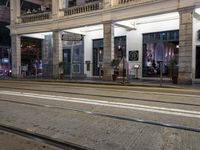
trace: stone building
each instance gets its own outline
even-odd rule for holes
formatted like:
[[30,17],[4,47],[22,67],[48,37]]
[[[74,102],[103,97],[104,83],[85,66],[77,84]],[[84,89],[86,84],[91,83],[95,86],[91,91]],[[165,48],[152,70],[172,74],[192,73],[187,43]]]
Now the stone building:
[[[120,59],[126,62],[122,72],[131,77],[148,78],[158,78],[161,72],[167,79],[170,75],[170,64],[176,61],[178,69],[178,83],[192,83],[192,81],[199,81],[200,75],[200,0],[25,0],[10,0],[11,25],[10,26],[12,46],[12,74],[16,77],[21,77],[21,41],[22,37],[28,37],[41,39],[42,43],[41,50],[42,55],[43,75],[48,74],[55,78],[59,78],[60,70],[60,64],[64,63],[64,76],[69,77],[89,77],[93,78],[102,75],[103,80],[112,80],[113,69],[110,62],[114,59]],[[23,8],[21,6],[24,1],[34,4],[34,7],[27,6]],[[118,66],[120,70],[121,62]]]

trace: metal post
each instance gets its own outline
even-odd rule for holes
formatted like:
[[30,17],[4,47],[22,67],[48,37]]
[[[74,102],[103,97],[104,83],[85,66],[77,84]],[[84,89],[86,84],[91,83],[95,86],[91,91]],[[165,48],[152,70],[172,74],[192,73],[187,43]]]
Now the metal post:
[[124,64],[125,66],[124,62],[125,64],[124,59],[124,53],[122,47],[121,49],[121,53],[123,62],[122,67],[122,71],[123,79],[122,83],[124,84],[125,83],[124,74]]
[[21,66],[19,66],[19,75],[17,75],[19,79],[20,76],[21,78]]
[[[123,61],[123,85],[125,83],[124,72],[124,56],[122,57]],[[122,52],[122,54],[123,54],[123,53]]]
[[36,73],[35,76],[37,80],[37,64],[36,66]]
[[4,68],[5,70],[4,64],[4,60],[3,62],[4,58],[4,49],[2,47],[2,59],[1,57],[2,64],[3,76],[5,76],[5,71]]
[[74,45],[74,41],[72,41],[71,55],[71,61],[70,74],[70,79],[72,79],[72,75],[73,67],[73,51]]
[[162,74],[163,68],[163,64],[161,60],[160,63],[160,86],[162,86],[162,82],[163,78]]
[[9,68],[8,69],[10,70],[8,70],[10,74],[11,67],[10,56],[11,52],[10,54],[10,49],[7,49],[8,55],[8,64]]

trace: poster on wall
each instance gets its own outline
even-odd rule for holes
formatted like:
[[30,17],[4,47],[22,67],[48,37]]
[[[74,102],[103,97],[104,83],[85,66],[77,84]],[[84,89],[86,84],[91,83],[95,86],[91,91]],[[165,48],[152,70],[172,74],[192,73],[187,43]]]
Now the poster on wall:
[[197,38],[199,42],[200,40],[200,30],[198,30],[197,33]]
[[133,51],[129,51],[129,61],[138,61],[139,59],[139,51],[137,50]]

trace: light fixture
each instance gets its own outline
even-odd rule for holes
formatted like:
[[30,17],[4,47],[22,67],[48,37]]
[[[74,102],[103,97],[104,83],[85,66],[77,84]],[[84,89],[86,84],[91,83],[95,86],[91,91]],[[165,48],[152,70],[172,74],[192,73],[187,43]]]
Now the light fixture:
[[198,8],[194,10],[196,11],[195,12],[200,15],[200,8]]
[[130,23],[132,26],[132,30],[136,30],[136,22],[135,21],[131,21]]

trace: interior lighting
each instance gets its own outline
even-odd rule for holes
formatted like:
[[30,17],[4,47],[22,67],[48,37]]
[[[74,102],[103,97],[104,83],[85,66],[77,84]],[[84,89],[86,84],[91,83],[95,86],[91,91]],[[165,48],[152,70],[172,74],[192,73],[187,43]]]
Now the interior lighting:
[[200,8],[198,8],[194,10],[196,11],[195,12],[200,15]]

